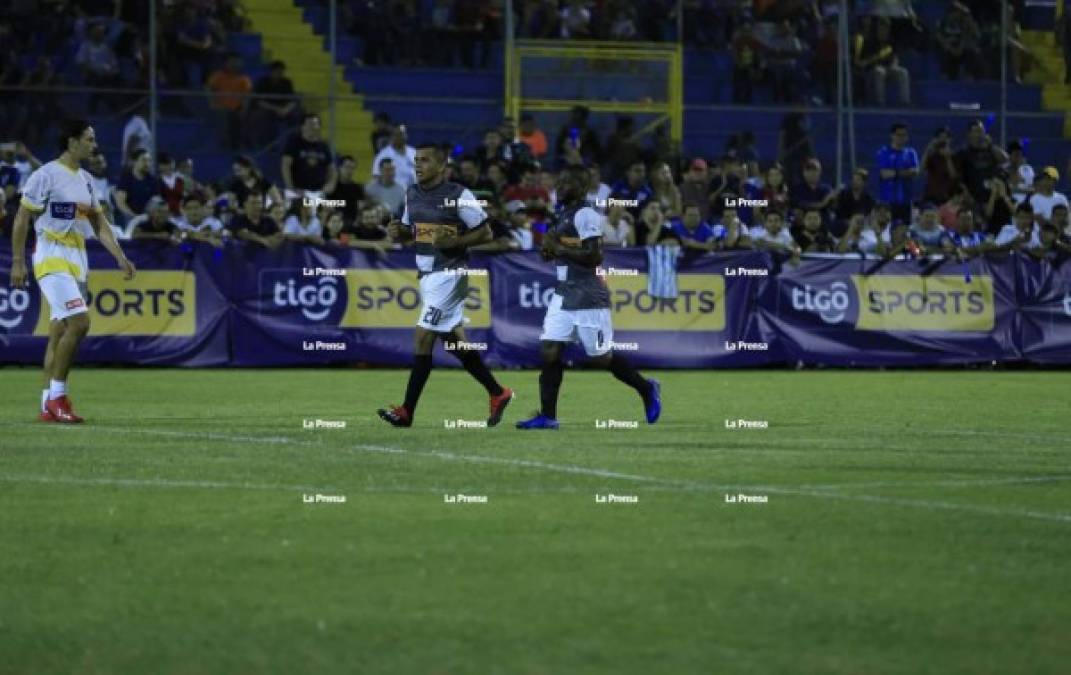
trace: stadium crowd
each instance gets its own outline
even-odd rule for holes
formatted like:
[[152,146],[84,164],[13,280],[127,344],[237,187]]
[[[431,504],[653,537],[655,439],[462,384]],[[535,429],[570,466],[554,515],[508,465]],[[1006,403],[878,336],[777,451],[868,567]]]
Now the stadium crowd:
[[[846,185],[833,186],[807,140],[783,134],[780,156],[763,162],[749,133],[736,134],[721,157],[675,158],[656,143],[640,146],[626,117],[606,139],[586,124],[588,112],[579,106],[551,142],[532,116],[503,120],[472,153],[459,153],[447,143],[448,178],[467,186],[485,205],[495,238],[478,249],[489,251],[528,250],[539,247],[556,210],[556,170],[566,165],[587,165],[591,176],[589,202],[603,217],[603,238],[608,247],[664,245],[699,253],[752,248],[768,249],[793,256],[803,253],[870,254],[884,256],[953,253],[961,257],[1017,249],[1042,258],[1071,253],[1071,227],[1068,197],[1055,189],[1061,175],[1056,167],[1033,168],[1017,140],[1002,148],[995,144],[981,121],[971,121],[958,140],[950,128],[937,129],[921,153],[911,143],[910,128],[901,123],[891,126],[888,143],[875,150],[873,166],[857,168]],[[210,183],[196,179],[191,160],[162,153],[154,158],[137,144],[116,178],[99,152],[87,166],[120,239],[201,240],[218,246],[231,237],[255,246],[306,245],[346,246],[384,252],[394,247],[385,226],[402,213],[406,188],[414,182],[414,151],[404,126],[381,114],[369,141],[376,152],[371,181],[357,183],[354,157],[337,157],[322,136],[319,116],[305,113],[298,129],[287,138],[280,165],[281,182],[272,183],[250,155],[235,156],[230,177]],[[4,192],[1,234],[9,237],[20,188],[40,160],[22,142],[0,145],[0,185]],[[799,123],[792,112],[785,121],[786,131]]]

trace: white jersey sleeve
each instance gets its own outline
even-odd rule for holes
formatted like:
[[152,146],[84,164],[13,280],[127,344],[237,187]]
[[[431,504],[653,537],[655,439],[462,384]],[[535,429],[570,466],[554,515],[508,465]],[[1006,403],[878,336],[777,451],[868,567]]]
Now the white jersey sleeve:
[[52,186],[52,177],[50,172],[45,169],[47,165],[39,168],[31,174],[22,191],[21,205],[35,212],[44,211],[49,200]]
[[95,213],[101,212],[102,210],[100,198],[93,186],[94,182],[91,175],[86,171],[80,168],[79,172],[81,177],[85,181],[90,197],[90,210]]
[[487,219],[487,215],[470,190],[466,188],[462,192],[458,200],[458,214],[465,225],[466,229],[471,230],[479,227]]
[[574,222],[580,240],[584,240],[596,237],[601,237],[603,233],[602,218],[599,213],[590,207],[585,207],[577,211]]

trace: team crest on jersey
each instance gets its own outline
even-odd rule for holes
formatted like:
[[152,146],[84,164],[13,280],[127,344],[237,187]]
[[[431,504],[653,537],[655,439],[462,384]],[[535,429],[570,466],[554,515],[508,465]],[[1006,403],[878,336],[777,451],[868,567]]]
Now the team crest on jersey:
[[74,220],[78,211],[77,204],[73,202],[50,202],[50,214],[52,218],[63,220]]

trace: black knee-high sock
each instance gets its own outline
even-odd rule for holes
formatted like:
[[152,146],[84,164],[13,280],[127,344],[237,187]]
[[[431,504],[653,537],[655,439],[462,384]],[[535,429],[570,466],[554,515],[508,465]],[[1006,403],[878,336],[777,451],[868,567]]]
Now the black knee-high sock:
[[461,363],[467,372],[482,385],[483,385],[490,395],[495,396],[502,394],[502,388],[488,369],[480,357],[476,352],[469,350],[450,350]]
[[608,368],[615,378],[635,389],[640,396],[646,401],[651,391],[651,386],[639,373],[624,356],[614,351]]
[[408,410],[412,417],[418,401],[432,369],[432,355],[414,355],[414,360],[406,390],[404,407]]
[[556,409],[559,391],[564,373],[564,365],[559,359],[552,362],[545,362],[542,368],[540,376],[540,388],[541,412],[545,416],[556,420]]

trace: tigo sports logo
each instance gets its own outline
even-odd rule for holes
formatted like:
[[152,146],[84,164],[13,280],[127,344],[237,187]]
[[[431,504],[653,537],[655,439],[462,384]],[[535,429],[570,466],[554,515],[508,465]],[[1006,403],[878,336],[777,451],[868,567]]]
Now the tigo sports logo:
[[923,276],[900,275],[851,275],[850,283],[840,280],[797,284],[789,281],[787,290],[793,312],[810,314],[827,325],[848,324],[859,330],[898,332],[919,331],[980,332],[992,330],[995,320],[995,308],[991,276],[977,276],[969,282],[959,275]]
[[[89,336],[193,336],[196,328],[196,278],[192,272],[176,271],[140,271],[133,280],[124,280],[122,271],[102,270],[89,272],[86,303],[89,307],[91,324]],[[43,297],[34,335],[47,336],[50,313],[47,300]]]
[[31,296],[28,291],[20,288],[12,288],[0,287],[0,328],[10,331],[22,324],[24,315],[31,304]]
[[839,324],[844,320],[851,305],[851,301],[848,284],[842,281],[834,281],[828,287],[814,286],[804,283],[802,287],[792,287],[791,292],[791,299],[793,310],[811,312],[820,317],[822,321],[828,324]]
[[331,313],[339,299],[339,285],[337,279],[331,276],[319,277],[315,282],[299,282],[292,278],[285,281],[275,281],[272,286],[272,304],[276,309],[300,311],[304,318],[313,322],[323,322]]

